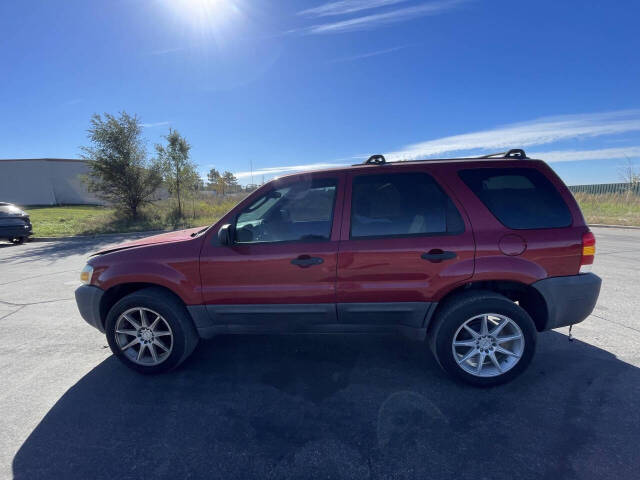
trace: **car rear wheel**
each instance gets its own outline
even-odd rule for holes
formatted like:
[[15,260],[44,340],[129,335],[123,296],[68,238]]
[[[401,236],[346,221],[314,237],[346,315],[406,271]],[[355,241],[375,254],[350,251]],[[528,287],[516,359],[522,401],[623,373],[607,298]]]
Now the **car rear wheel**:
[[133,293],[124,297],[115,304],[108,313],[105,326],[108,343],[113,353],[130,368],[142,373],[149,374],[166,372],[176,367],[189,356],[198,343],[198,336],[192,321],[186,309],[179,299],[163,290],[155,288],[148,288]]
[[19,244],[23,244],[25,241],[25,237],[23,236],[19,237],[15,237],[11,239],[11,241],[12,243],[17,245]]
[[534,354],[537,334],[534,323],[526,311],[504,296],[491,292],[473,292],[460,295],[447,302],[439,313],[429,338],[431,348],[437,360],[443,369],[456,378],[475,386],[491,386],[501,384],[512,380],[526,369]]

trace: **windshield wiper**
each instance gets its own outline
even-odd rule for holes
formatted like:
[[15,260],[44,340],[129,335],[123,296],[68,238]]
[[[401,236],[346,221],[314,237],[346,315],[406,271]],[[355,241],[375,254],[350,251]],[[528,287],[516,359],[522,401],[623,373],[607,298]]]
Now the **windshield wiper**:
[[206,231],[211,226],[208,226],[196,232],[194,232],[190,235],[192,238],[197,236]]

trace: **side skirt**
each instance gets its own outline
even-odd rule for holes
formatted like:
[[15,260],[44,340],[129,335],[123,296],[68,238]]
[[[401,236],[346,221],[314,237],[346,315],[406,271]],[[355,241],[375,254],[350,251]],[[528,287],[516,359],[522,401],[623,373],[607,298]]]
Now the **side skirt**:
[[207,338],[222,334],[381,334],[400,333],[412,339],[423,340],[426,336],[427,327],[437,304],[428,302],[384,302],[378,303],[310,304],[212,305],[203,305],[187,306],[200,337]]

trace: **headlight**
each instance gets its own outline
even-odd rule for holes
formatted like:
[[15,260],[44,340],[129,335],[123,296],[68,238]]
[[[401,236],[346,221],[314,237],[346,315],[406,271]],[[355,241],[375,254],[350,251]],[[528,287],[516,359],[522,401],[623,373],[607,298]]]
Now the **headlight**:
[[83,284],[87,285],[91,283],[91,281],[93,273],[93,268],[92,266],[87,264],[82,270],[80,275],[80,279]]

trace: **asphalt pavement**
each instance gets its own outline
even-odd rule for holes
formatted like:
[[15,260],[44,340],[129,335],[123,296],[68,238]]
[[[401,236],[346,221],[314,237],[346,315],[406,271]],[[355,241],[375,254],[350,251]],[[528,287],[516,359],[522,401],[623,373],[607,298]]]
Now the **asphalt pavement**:
[[219,479],[284,478],[557,479],[640,478],[640,230],[594,228],[598,243],[594,272],[604,278],[601,296],[593,315],[573,329],[574,341],[569,343],[566,329],[540,334],[537,353],[527,373],[508,385],[482,391],[455,383],[439,369],[425,345],[394,336],[222,336],[202,343],[180,369],[167,375],[147,377],[134,373],[113,358],[102,335],[81,320],[72,296],[88,253],[122,238],[114,237],[0,246],[0,478],[204,478]]

